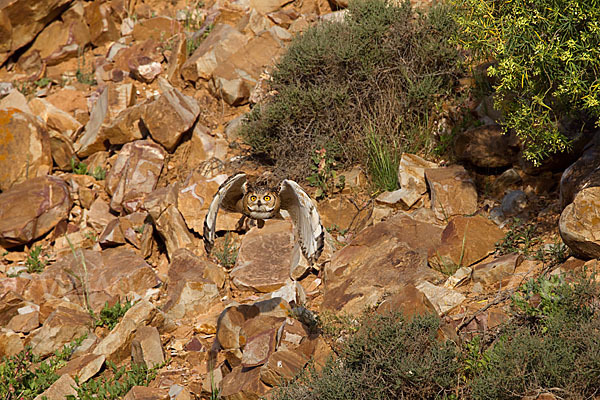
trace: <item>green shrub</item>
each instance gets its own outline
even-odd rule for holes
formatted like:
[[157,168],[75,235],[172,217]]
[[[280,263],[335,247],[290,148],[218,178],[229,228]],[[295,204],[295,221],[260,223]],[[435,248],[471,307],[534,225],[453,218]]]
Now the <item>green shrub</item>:
[[128,300],[124,303],[122,305],[119,299],[111,308],[108,304],[108,302],[105,303],[98,316],[98,318],[95,318],[94,324],[96,327],[101,326],[105,326],[111,331],[131,307],[132,307],[133,303]]
[[[395,160],[401,150],[427,152],[432,148],[432,136],[429,122],[433,110],[453,86],[456,80],[458,52],[446,39],[455,29],[450,7],[440,4],[432,7],[428,13],[415,12],[408,1],[399,6],[389,4],[384,0],[360,0],[351,2],[345,22],[324,22],[311,28],[294,39],[272,73],[270,88],[275,94],[271,99],[254,107],[247,117],[241,131],[243,136],[255,153],[265,156],[273,162],[278,173],[296,179],[304,178],[310,175],[311,158],[317,150],[324,149],[341,167],[358,162],[369,168],[369,159],[377,161],[377,152],[373,153],[372,141],[394,153],[390,159]],[[372,172],[380,167],[376,164]]]
[[587,0],[545,0],[527,1],[465,0],[457,3],[462,10],[457,16],[457,21],[460,26],[456,40],[467,49],[471,49],[479,59],[496,61],[488,69],[488,74],[495,79],[496,107],[504,112],[506,129],[513,129],[525,144],[525,157],[536,163],[551,154],[568,149],[568,139],[559,129],[560,125],[575,121],[578,125],[576,130],[584,128],[585,120],[590,117],[597,121],[600,116],[600,8],[596,2]]

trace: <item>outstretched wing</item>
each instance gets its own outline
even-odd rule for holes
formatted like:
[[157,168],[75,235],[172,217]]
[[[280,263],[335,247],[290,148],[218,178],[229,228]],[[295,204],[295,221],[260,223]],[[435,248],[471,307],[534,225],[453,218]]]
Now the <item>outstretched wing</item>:
[[236,206],[243,197],[245,192],[246,174],[239,172],[229,177],[218,189],[209,207],[204,223],[203,237],[206,251],[210,253],[214,243],[216,231],[216,224],[217,214],[220,208],[230,211],[241,212]]
[[310,197],[297,183],[291,180],[283,180],[280,186],[280,190],[281,208],[287,210],[291,217],[295,228],[296,237],[300,244],[304,256],[311,265],[317,261],[323,249],[324,241],[324,230],[321,224],[318,212]]

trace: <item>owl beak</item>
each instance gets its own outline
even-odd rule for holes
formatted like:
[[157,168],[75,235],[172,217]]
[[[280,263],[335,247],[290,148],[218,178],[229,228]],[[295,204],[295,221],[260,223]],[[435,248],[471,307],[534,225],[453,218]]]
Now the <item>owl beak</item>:
[[259,200],[258,199],[257,204],[259,207],[262,205],[262,202]]

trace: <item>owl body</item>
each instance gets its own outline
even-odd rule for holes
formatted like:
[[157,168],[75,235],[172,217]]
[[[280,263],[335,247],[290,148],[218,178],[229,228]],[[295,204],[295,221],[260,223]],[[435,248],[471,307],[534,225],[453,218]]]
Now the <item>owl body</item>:
[[241,204],[239,208],[243,215],[253,219],[260,220],[270,219],[278,216],[279,214],[281,202],[278,192],[273,189],[263,186],[257,186],[255,187],[248,185],[246,189],[246,192],[241,200]]

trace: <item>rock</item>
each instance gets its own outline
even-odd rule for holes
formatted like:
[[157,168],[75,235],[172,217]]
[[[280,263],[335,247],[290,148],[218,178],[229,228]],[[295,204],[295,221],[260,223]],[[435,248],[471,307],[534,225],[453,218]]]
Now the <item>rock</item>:
[[10,290],[0,296],[0,326],[5,326],[14,317],[19,314],[18,310],[26,306],[27,305],[23,298],[12,290]]
[[162,145],[169,151],[173,151],[184,133],[192,127],[198,117],[200,110],[197,102],[194,98],[184,95],[176,89],[170,86],[164,79],[162,82],[162,93],[157,99],[146,106],[142,119],[145,125],[148,129],[153,139]]
[[442,286],[438,286],[426,281],[422,281],[415,287],[423,293],[435,308],[437,312],[440,316],[451,310],[460,304],[465,300],[465,296],[459,292]]
[[518,266],[520,265],[524,258],[522,254],[507,254],[487,263],[475,265],[473,268],[472,277],[472,281],[476,283],[479,282],[488,286],[501,281],[506,278],[510,277]]
[[56,20],[46,27],[35,39],[33,43],[24,54],[26,57],[35,51],[39,52],[40,56],[46,65],[55,65],[78,56],[83,53],[84,48],[89,44],[91,39],[88,27],[80,17],[64,21]]
[[366,224],[368,217],[368,213],[366,209],[360,213],[356,206],[350,201],[348,196],[341,195],[341,196],[332,197],[319,202],[318,207],[319,212],[323,226],[327,228],[335,228],[341,231],[350,229],[353,222],[358,231]]
[[563,172],[560,181],[560,204],[563,209],[572,202],[578,192],[587,187],[594,186],[600,186],[600,171],[598,163],[598,159],[600,156],[600,135],[595,135],[593,140],[587,145],[582,155]]
[[403,153],[398,168],[398,182],[401,188],[399,198],[402,203],[408,208],[412,207],[427,191],[427,184],[425,178],[425,169],[436,168],[437,164],[426,160],[416,155],[407,153]]
[[520,190],[513,190],[506,194],[503,199],[501,204],[502,212],[505,217],[509,217],[516,216],[522,213],[527,207],[529,202],[527,196],[524,191]]
[[458,159],[468,161],[477,167],[488,168],[497,168],[511,166],[517,159],[519,152],[519,144],[517,139],[511,135],[505,135],[502,128],[498,125],[482,125],[459,132],[455,138],[454,147]]
[[290,1],[286,0],[250,0],[250,7],[255,10],[264,15],[278,10]]
[[260,380],[261,368],[252,368],[248,369],[241,366],[237,366],[228,374],[223,378],[222,385],[222,389],[219,395],[226,400],[244,400],[259,399],[271,389]]
[[125,396],[122,400],[169,400],[170,398],[167,389],[143,386],[133,386]]
[[110,83],[102,91],[93,106],[88,123],[86,124],[84,134],[76,141],[75,148],[79,157],[86,157],[99,151],[107,150],[108,145],[115,145],[124,144],[143,138],[138,125],[145,108],[144,104],[133,106],[134,97],[132,97],[133,86],[129,84],[115,85]]
[[15,355],[24,350],[24,344],[19,335],[19,334],[12,331],[4,328],[0,328],[0,357],[11,357]]
[[32,348],[33,353],[42,357],[49,355],[63,346],[80,337],[90,332],[92,325],[92,319],[89,313],[82,308],[76,309],[72,308],[58,307],[55,311],[50,314],[41,328],[31,333],[28,339],[29,344]]
[[97,374],[103,366],[106,358],[104,355],[86,354],[72,358],[65,366],[56,371],[60,375],[68,375],[73,378],[77,378],[79,383],[84,383]]
[[62,375],[59,379],[55,381],[52,385],[41,394],[36,396],[34,400],[62,400],[67,398],[67,396],[73,396],[77,397],[77,390],[78,385],[72,377],[68,375]]
[[226,61],[221,63],[214,69],[209,85],[209,89],[215,97],[221,98],[230,105],[240,105],[247,102],[251,91],[257,83],[262,72],[277,59],[284,49],[284,45],[271,31],[267,30],[262,32],[247,43],[229,57]]
[[151,58],[143,56],[130,59],[128,66],[129,66],[130,75],[137,80],[144,83],[152,83],[162,72],[162,67],[160,63],[152,60]]
[[196,256],[187,249],[180,249],[175,251],[171,259],[168,275],[168,282],[167,301],[163,309],[171,319],[179,319],[196,315],[209,308],[211,304],[219,299],[218,287],[223,287],[225,280],[225,275],[219,267],[212,263]]
[[29,105],[34,114],[41,117],[45,121],[48,128],[57,131],[71,139],[73,138],[78,131],[82,128],[82,124],[78,121],[70,114],[54,106],[53,104],[46,100],[41,98],[34,98],[29,103]]
[[427,315],[438,311],[424,293],[411,284],[407,284],[398,292],[392,294],[383,300],[377,308],[377,312],[384,314],[390,312],[400,312],[407,318],[417,315]]
[[248,337],[242,353],[241,364],[244,368],[251,368],[257,366],[263,365],[274,351],[276,346],[278,329],[281,325],[281,321],[279,321],[279,326],[277,326],[267,330],[262,330],[256,334]]
[[115,327],[105,338],[101,340],[93,351],[93,354],[104,355],[108,361],[120,362],[131,355],[131,342],[135,331],[139,328],[152,322],[157,316],[158,311],[151,303],[146,300],[142,299],[130,308],[125,314],[122,319]]
[[430,169],[425,169],[425,176],[431,191],[431,199],[432,207],[438,219],[443,220],[447,220],[454,216],[473,214],[477,209],[477,192],[474,184],[472,180],[465,169],[461,166],[456,165],[451,167]]
[[95,0],[85,6],[85,19],[90,31],[91,41],[94,46],[100,46],[107,42],[116,41],[120,35],[119,30],[112,16],[111,8],[109,3],[104,3],[100,0]]
[[600,238],[598,234],[600,227],[600,221],[598,214],[600,199],[600,187],[590,187],[582,190],[576,195],[573,201],[562,211],[559,222],[559,231],[564,243],[577,255],[584,258],[600,258]]
[[361,231],[350,244],[334,254],[329,265],[325,265],[323,301],[321,308],[338,312],[359,313],[365,308],[376,304],[389,293],[401,292],[408,285],[414,285],[423,280],[436,280],[440,278],[439,273],[427,268],[426,255],[428,250],[439,245],[442,232],[442,227],[419,221],[407,214],[397,214],[386,221],[378,223]]
[[194,127],[190,141],[188,160],[205,161],[215,158],[220,160],[224,160],[226,159],[229,146],[228,142],[220,135],[217,133],[214,137],[208,128],[198,123]]
[[[72,201],[69,194],[69,189],[62,179],[51,176],[45,176],[28,180],[14,186],[10,190],[0,193],[0,245],[6,248],[12,247],[27,243],[45,234],[55,227],[61,220],[67,219],[72,206]],[[24,203],[22,199],[28,199]]]
[[22,314],[18,314],[11,318],[6,327],[11,330],[15,332],[28,333],[39,327],[40,324],[39,319],[39,311],[33,311],[28,313]]
[[137,210],[143,197],[153,191],[162,170],[166,153],[161,146],[149,140],[139,140],[123,146],[112,168],[106,177],[106,189],[112,197],[110,204],[111,208],[117,212],[126,211],[132,212]]
[[136,330],[132,345],[131,352],[132,362],[138,364],[143,365],[149,369],[164,364],[165,359],[159,333],[157,327],[141,326]]
[[94,230],[98,232],[102,232],[105,228],[107,224],[111,221],[115,219],[114,215],[110,213],[110,206],[105,200],[101,198],[97,198],[91,205],[88,212],[86,213],[87,217],[87,225],[94,229]]
[[466,217],[460,216],[452,218],[442,233],[440,245],[429,250],[428,257],[428,261],[432,268],[447,274],[452,274],[454,270],[462,266],[470,266],[484,258],[495,250],[495,244],[504,237],[503,231],[499,228],[490,220],[480,215],[470,217]]
[[3,109],[7,110],[12,108],[20,111],[27,114],[33,114],[28,104],[27,98],[18,90],[12,90],[7,96],[0,99],[0,110]]
[[292,223],[287,220],[266,220],[263,228],[254,227],[243,236],[235,266],[230,273],[233,284],[240,289],[253,290],[259,292],[270,292],[284,286],[289,276],[295,242]]
[[263,383],[274,387],[282,383],[290,380],[300,373],[309,360],[301,353],[296,351],[282,350],[278,350],[270,356],[268,360],[261,368],[260,378]]
[[49,1],[32,3],[25,0],[13,0],[9,2],[3,2],[0,6],[0,64],[3,64],[16,51],[31,42],[45,26],[57,17],[73,0],[53,0]]
[[521,183],[522,179],[518,171],[514,168],[510,168],[502,173],[496,179],[493,184],[493,189],[496,194],[503,195],[508,189],[517,185]]
[[193,235],[189,232],[181,215],[177,208],[178,183],[174,183],[166,187],[158,189],[148,195],[144,202],[144,207],[150,214],[158,232],[164,240],[166,245],[169,258],[172,258],[177,249],[184,248],[193,247],[195,239]]
[[227,24],[219,23],[214,25],[210,33],[202,42],[181,68],[181,75],[185,80],[195,82],[199,79],[208,80],[219,64],[225,61],[234,53],[248,42],[248,38],[234,28]]
[[143,234],[146,229],[152,229],[152,225],[146,222],[148,216],[148,212],[135,212],[125,216],[112,219],[107,225],[98,239],[98,243],[103,247],[106,247],[128,243],[132,244],[136,248],[141,249]]
[[166,40],[181,32],[181,28],[180,24],[177,20],[164,16],[157,16],[135,24],[132,33],[133,40],[137,42],[142,42],[150,38],[152,38],[157,41]]
[[6,191],[16,184],[31,178],[49,174],[52,167],[52,160],[50,152],[50,143],[48,134],[40,119],[16,109],[0,109],[0,191]]
[[76,90],[71,86],[66,86],[63,88],[57,88],[52,94],[48,95],[45,99],[59,109],[74,116],[75,111],[87,111],[87,103],[84,91]]
[[[104,305],[105,301],[111,300],[111,304],[118,299],[124,299],[127,294],[134,292],[143,297],[147,290],[158,285],[159,281],[153,269],[138,255],[132,250],[121,247],[98,251],[77,249],[74,255],[70,253],[45,269],[43,273],[37,275],[29,286],[26,295],[33,300],[42,293],[48,293],[58,297],[66,296],[85,305],[82,295],[84,282],[86,283],[90,305],[95,312],[99,312]],[[85,270],[82,264],[82,256],[85,261]]]

